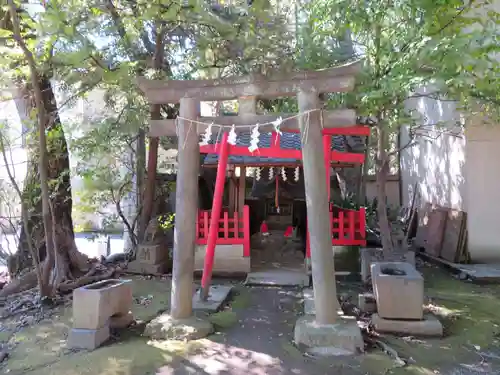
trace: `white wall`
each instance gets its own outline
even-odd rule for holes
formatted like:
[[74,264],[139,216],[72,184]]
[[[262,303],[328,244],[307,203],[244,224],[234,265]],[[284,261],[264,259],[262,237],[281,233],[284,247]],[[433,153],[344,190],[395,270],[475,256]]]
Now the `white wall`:
[[[419,131],[420,135],[415,138],[417,144],[401,152],[401,177],[403,205],[410,206],[414,192],[415,185],[421,197],[421,206],[428,202],[455,209],[467,211],[467,202],[465,192],[464,170],[465,156],[465,138],[458,123],[459,117],[454,101],[439,101],[426,97],[421,96],[407,100],[407,108],[414,111],[415,115],[420,117],[424,126]],[[401,136],[401,144],[406,145],[409,140],[408,128],[403,128]],[[432,86],[420,90],[417,95],[429,94],[433,92]]]
[[[398,176],[389,176],[386,183],[386,189],[387,201],[388,205],[392,208],[397,208],[401,207],[399,193],[399,188],[400,184]],[[375,176],[367,176],[366,181],[366,197],[370,202],[374,200],[377,196],[377,185]]]
[[[440,130],[449,132],[439,135],[437,128],[434,135],[435,139],[427,140],[424,136],[419,137],[417,145],[402,152],[401,159],[401,173],[404,205],[409,206],[413,195],[413,188],[416,182],[422,197],[421,206],[427,202],[468,212],[468,247],[472,261],[480,263],[500,262],[500,222],[497,217],[500,210],[500,126],[496,124],[486,124],[479,115],[470,116],[465,122],[466,128],[465,134],[458,136],[459,130],[454,124],[457,118],[457,112],[451,102],[439,102],[425,97],[410,101],[409,106],[427,117],[427,123],[442,121],[448,124],[447,128]],[[403,142],[408,141],[408,131],[402,133]],[[434,132],[428,131],[428,136],[432,138]]]
[[467,157],[465,176],[467,182],[466,197],[470,204],[467,211],[468,217],[468,245],[472,260],[476,262],[487,263],[500,262],[500,222],[499,218],[500,206],[500,127],[496,124],[491,126],[482,124],[469,124],[466,131],[467,143],[466,147]]

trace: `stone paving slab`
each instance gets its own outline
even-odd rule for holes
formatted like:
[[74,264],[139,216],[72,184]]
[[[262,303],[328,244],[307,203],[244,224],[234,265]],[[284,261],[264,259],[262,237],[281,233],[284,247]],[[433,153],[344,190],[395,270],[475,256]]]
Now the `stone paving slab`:
[[248,285],[277,286],[310,286],[310,279],[308,275],[302,270],[290,270],[272,269],[267,271],[252,272],[248,274],[245,284]]
[[214,285],[210,287],[209,297],[208,297],[207,301],[200,301],[200,290],[198,288],[193,296],[192,302],[193,306],[193,310],[200,311],[213,312],[217,312],[220,308],[223,303],[228,299],[232,290],[232,285]]
[[426,260],[445,267],[459,274],[461,279],[468,279],[479,282],[494,283],[500,282],[500,263],[482,264],[461,264],[450,262],[444,259],[433,256],[423,252],[421,252],[417,255]]

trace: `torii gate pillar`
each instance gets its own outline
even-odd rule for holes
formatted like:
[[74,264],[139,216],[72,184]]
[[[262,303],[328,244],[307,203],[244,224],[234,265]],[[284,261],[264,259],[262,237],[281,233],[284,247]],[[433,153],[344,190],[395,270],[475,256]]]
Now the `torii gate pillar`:
[[336,290],[336,284],[329,215],[328,193],[326,188],[325,179],[326,174],[321,121],[321,112],[319,111],[320,103],[317,91],[299,91],[298,96],[298,102],[300,114],[299,123],[301,135],[304,179],[307,211],[309,238],[311,257],[312,274],[314,289],[314,301],[316,313],[316,323],[321,324],[333,324],[337,321],[338,305]]
[[[178,129],[178,170],[176,184],[176,210],[174,234],[173,269],[171,299],[171,316],[175,319],[189,318],[192,314],[194,259],[196,240],[196,219],[198,212],[198,185],[199,163],[199,142],[196,124],[186,120],[179,119],[180,123]],[[180,118],[197,120],[199,113],[199,101],[191,98],[180,98]]]

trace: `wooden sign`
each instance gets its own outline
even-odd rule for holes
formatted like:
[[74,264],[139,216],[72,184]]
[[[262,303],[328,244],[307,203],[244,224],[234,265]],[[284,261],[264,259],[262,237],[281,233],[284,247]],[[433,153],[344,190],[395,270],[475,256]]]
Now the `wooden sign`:
[[416,236],[414,242],[417,248],[425,248],[426,244],[428,223],[429,219],[429,215],[432,210],[432,204],[427,202],[422,209],[418,209],[418,226]]
[[447,215],[447,209],[443,208],[434,208],[429,215],[429,220],[427,228],[427,232],[425,244],[425,248],[427,253],[438,258],[441,254],[442,247],[444,231],[446,225]]

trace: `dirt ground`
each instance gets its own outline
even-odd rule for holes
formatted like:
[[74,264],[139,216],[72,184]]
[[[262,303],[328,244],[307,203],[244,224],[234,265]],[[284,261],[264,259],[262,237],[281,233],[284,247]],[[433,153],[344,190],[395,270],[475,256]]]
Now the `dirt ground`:
[[[440,374],[451,375],[500,374],[500,286],[481,286],[453,279],[448,273],[433,267],[422,268],[425,277],[426,293],[429,298],[428,308],[440,317],[445,327],[446,337],[439,339],[422,339],[388,336],[382,338],[404,358],[409,358],[412,364],[403,368],[395,368],[395,362],[386,354],[376,349],[355,357],[314,358],[306,356],[292,342],[294,324],[298,315],[302,314],[301,291],[293,288],[268,288],[235,286],[236,293],[231,302],[224,310],[209,317],[218,332],[206,339],[188,343],[172,341],[150,341],[140,335],[144,323],[169,307],[170,280],[133,277],[134,299],[133,313],[140,324],[121,332],[116,332],[108,344],[92,352],[67,350],[66,337],[71,324],[71,309],[69,305],[56,308],[51,317],[36,324],[29,324],[16,332],[15,321],[0,321],[0,342],[10,347],[10,357],[0,365],[0,373],[19,375],[23,374],[44,375],[170,375],[205,374],[218,375],[263,374],[330,375]],[[348,295],[355,295],[363,288],[357,283],[339,283],[339,292]]]

